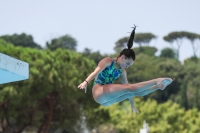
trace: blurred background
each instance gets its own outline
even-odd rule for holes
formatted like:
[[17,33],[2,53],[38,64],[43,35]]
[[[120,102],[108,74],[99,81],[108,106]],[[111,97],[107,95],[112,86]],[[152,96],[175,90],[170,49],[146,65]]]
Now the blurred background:
[[[57,1],[51,0],[35,1],[25,0],[9,0],[5,1],[0,1],[0,52],[21,60],[28,62],[30,66],[30,76],[28,80],[0,85],[0,132],[5,133],[118,133],[138,133],[143,126],[143,122],[146,121],[150,128],[150,133],[196,133],[200,132],[199,126],[200,124],[200,102],[199,98],[200,78],[200,19],[198,15],[200,11],[200,1],[196,0],[187,1],[185,0],[178,0],[174,1],[170,0],[138,1],[129,0],[125,1],[104,0],[98,1],[87,0],[83,1],[73,0],[61,0]],[[125,48],[134,24],[137,26],[133,48],[136,53],[136,61],[131,67],[127,69],[129,82],[134,83],[161,77],[168,77],[175,78],[174,82],[163,91],[157,91],[147,96],[134,98],[135,104],[141,113],[137,114],[132,113],[130,104],[127,100],[108,107],[102,107],[93,100],[91,92],[93,82],[88,85],[88,91],[86,94],[76,87],[95,69],[98,62],[103,58],[107,56],[116,57],[123,48]]]

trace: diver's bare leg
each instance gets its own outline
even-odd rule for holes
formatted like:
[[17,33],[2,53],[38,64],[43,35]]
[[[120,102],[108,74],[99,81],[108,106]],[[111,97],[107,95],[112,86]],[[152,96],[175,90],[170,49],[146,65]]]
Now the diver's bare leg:
[[131,97],[143,96],[147,95],[157,90],[159,88],[157,87],[159,86],[155,85],[142,92],[136,93],[133,92],[125,94],[121,96],[111,100],[107,102],[101,104],[101,105],[106,106],[107,106],[120,102],[125,100],[128,99],[133,98]]
[[124,95],[130,93],[137,93],[142,92],[147,89],[152,87],[152,86],[156,85],[166,78],[157,78],[159,79],[155,79],[147,81],[134,84],[108,84],[104,85],[96,84],[93,88],[92,92],[94,100],[97,102],[101,104],[107,102]]

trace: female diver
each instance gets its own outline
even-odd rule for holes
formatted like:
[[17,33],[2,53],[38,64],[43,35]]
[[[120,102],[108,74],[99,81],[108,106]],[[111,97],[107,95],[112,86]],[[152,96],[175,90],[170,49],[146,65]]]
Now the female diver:
[[[108,106],[113,104],[124,100],[129,99],[130,103],[131,103],[132,111],[135,112],[139,113],[135,106],[134,105],[133,99],[132,97],[140,96],[144,96],[158,89],[164,90],[166,86],[170,84],[173,80],[170,78],[159,78],[133,84],[128,83],[126,69],[127,68],[133,64],[135,60],[135,53],[131,47],[132,47],[135,33],[136,26],[135,26],[131,33],[129,40],[127,44],[128,48],[123,49],[120,54],[117,58],[113,58],[107,57],[101,60],[96,68],[78,87],[78,88],[83,89],[85,89],[85,94],[87,89],[87,84],[94,79],[95,79],[92,91],[92,94],[95,101],[103,106]],[[114,80],[118,79],[116,78],[120,78],[122,84],[113,84]]]

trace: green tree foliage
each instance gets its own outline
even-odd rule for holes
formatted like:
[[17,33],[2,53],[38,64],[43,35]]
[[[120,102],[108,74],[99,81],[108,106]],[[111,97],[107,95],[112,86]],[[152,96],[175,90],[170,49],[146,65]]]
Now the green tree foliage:
[[46,43],[46,47],[53,51],[57,49],[58,48],[73,50],[76,50],[77,43],[76,39],[72,37],[69,35],[65,35],[63,36],[62,36],[58,38],[52,39],[50,43],[48,42]]
[[138,33],[136,34],[135,35],[134,42],[138,44],[140,48],[141,47],[143,46],[141,45],[145,45],[149,46],[149,44],[152,40],[157,38],[154,34],[150,33]]
[[177,45],[176,51],[178,52],[176,52],[177,54],[177,58],[179,58],[179,54],[180,48],[182,44],[182,42],[185,36],[185,33],[183,32],[172,32],[162,38],[164,39],[164,40],[168,42],[173,46],[174,45],[172,45],[175,41]]
[[85,48],[82,54],[85,56],[87,56],[91,54],[92,52],[92,50],[88,48]]
[[191,43],[193,51],[194,57],[198,56],[196,54],[196,53],[199,48],[200,48],[200,44],[196,45],[194,44],[198,44],[194,42],[198,40],[200,41],[200,35],[195,33],[187,32],[185,32],[185,36]]
[[114,51],[115,49],[115,52],[119,52],[125,48],[127,48],[127,44],[129,39],[129,37],[124,37],[120,39],[115,43]]
[[3,46],[9,45],[13,45],[13,44],[6,42],[4,39],[0,38],[0,44]]
[[[30,76],[28,80],[6,84],[0,86],[0,121],[4,121],[4,124],[1,125],[4,132],[8,132],[19,133],[28,127],[36,128],[38,133],[47,133],[50,127],[53,128],[62,128],[68,130],[66,131],[75,132],[74,127],[78,128],[77,122],[79,121],[83,111],[88,108],[92,108],[97,107],[98,104],[95,103],[93,99],[90,91],[87,92],[87,98],[84,92],[78,89],[77,87],[88,75],[95,66],[94,62],[86,58],[82,57],[82,55],[68,50],[57,49],[56,51],[52,52],[49,50],[42,51],[34,49],[18,47],[14,47],[13,45],[0,45],[0,52],[6,54],[24,61],[28,62],[30,66]],[[91,83],[88,87],[89,88],[93,87]]]
[[200,130],[198,126],[200,123],[200,113],[196,108],[186,111],[177,104],[170,101],[167,102],[162,104],[158,104],[155,100],[148,100],[145,102],[139,98],[135,98],[135,103],[140,112],[139,114],[135,114],[131,112],[130,102],[129,104],[128,100],[108,107],[102,107],[104,106],[99,107],[99,111],[103,110],[108,112],[109,118],[110,116],[110,121],[101,124],[101,128],[99,132],[102,132],[105,128],[110,129],[118,131],[114,133],[137,133],[142,128],[143,122],[145,119],[146,121],[150,127],[150,133],[180,133],[178,132],[185,133],[195,133],[200,132]]
[[196,53],[199,47],[200,46],[196,46],[195,44],[195,40],[200,40],[200,35],[197,35],[199,34],[183,31],[179,32],[172,32],[167,35],[163,37],[164,40],[168,42],[172,45],[175,42],[177,45],[177,50],[176,48],[177,54],[178,59],[179,57],[179,53],[181,45],[182,45],[183,39],[188,39],[191,43],[194,55],[195,57],[196,55]]
[[144,54],[151,56],[155,56],[156,51],[157,53],[157,48],[148,46],[144,46],[142,47],[138,47],[134,48],[134,50],[136,54],[137,55],[141,53]]
[[[154,39],[156,39],[156,36],[151,33],[139,33],[135,34],[134,42],[138,44],[140,48],[145,45],[149,46],[149,43]],[[124,37],[120,39],[115,43],[115,44],[114,50],[117,52],[123,50],[121,49],[127,48],[127,43],[129,39],[129,37]]]
[[200,83],[199,85],[200,75],[200,69],[199,65],[200,65],[199,61],[197,62],[191,59],[187,59],[189,60],[185,61],[183,72],[182,70],[180,74],[180,78],[179,80],[183,81],[182,82],[180,91],[176,98],[176,100],[181,106],[186,108],[187,109],[191,108],[196,107],[200,109],[200,102],[199,97],[200,93],[199,91]]
[[102,55],[99,51],[93,52],[89,49],[87,48],[86,47],[82,54],[86,57],[92,60],[96,63],[96,66],[99,62],[99,61],[108,56],[110,56],[105,54],[106,55]]
[[8,35],[0,36],[0,38],[5,40],[6,41],[15,45],[16,46],[20,46],[34,48],[41,49],[41,46],[34,42],[34,40],[32,36],[30,35],[28,35],[24,33],[20,34],[18,34]]
[[175,51],[173,49],[169,48],[165,48],[161,50],[161,52],[160,57],[163,58],[177,58],[176,55]]

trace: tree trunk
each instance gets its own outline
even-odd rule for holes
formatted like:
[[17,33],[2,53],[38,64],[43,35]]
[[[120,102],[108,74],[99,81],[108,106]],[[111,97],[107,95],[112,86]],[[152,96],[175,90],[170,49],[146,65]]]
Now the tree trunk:
[[52,119],[53,111],[53,96],[52,95],[54,94],[50,94],[47,99],[48,109],[49,107],[49,112],[45,118],[44,122],[43,122],[38,131],[38,133],[48,133],[49,126]]

